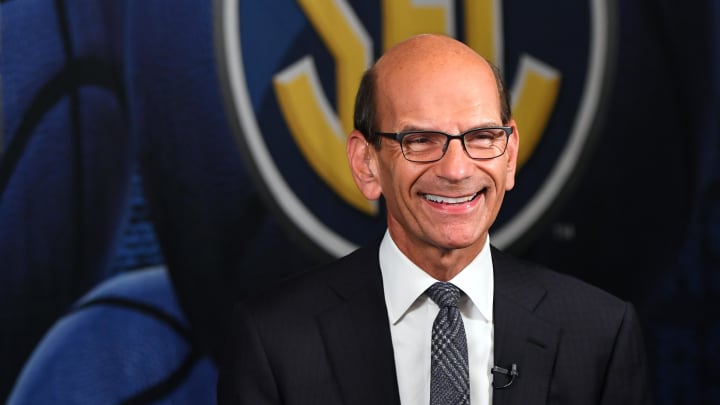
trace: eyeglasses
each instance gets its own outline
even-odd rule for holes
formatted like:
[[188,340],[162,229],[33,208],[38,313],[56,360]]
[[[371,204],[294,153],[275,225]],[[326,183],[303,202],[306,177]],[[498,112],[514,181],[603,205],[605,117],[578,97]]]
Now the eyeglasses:
[[463,148],[469,157],[476,160],[489,160],[503,155],[507,147],[509,136],[513,133],[513,128],[509,126],[501,126],[497,127],[488,127],[471,129],[457,135],[452,135],[437,131],[406,131],[397,133],[375,132],[376,135],[392,139],[399,143],[404,156],[408,161],[424,163],[439,161],[445,155],[450,141],[454,139],[461,140]]

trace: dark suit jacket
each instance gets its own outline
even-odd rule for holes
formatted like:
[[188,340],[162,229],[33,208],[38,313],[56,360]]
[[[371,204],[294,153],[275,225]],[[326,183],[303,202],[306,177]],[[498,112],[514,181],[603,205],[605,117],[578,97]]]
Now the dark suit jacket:
[[[218,393],[219,404],[363,404],[399,404],[394,358],[378,260],[378,247],[375,243],[325,267],[303,275],[237,307],[233,315],[229,345],[221,366]],[[492,255],[495,272],[494,323],[494,363],[508,369],[515,362],[519,375],[509,388],[493,390],[493,404],[573,404],[650,404],[643,340],[633,306],[578,280],[514,259],[493,248]]]

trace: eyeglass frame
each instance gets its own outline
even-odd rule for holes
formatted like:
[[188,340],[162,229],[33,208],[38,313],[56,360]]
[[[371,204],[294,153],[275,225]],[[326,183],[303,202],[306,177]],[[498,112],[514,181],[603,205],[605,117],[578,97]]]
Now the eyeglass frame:
[[[415,130],[403,131],[395,133],[389,132],[381,132],[373,131],[374,135],[392,139],[399,143],[403,157],[410,162],[419,163],[433,163],[441,160],[446,154],[450,141],[454,139],[459,139],[464,151],[469,158],[480,161],[489,160],[502,156],[506,152],[509,141],[509,137],[514,131],[512,126],[490,126],[488,127],[479,127],[470,129],[459,134],[452,135],[441,131],[433,130]],[[441,134],[446,136],[446,141],[442,149],[442,153],[439,158],[432,160],[413,160],[407,157],[402,141],[408,134],[421,134],[428,133]],[[505,132],[506,140],[505,146],[501,153],[492,157],[487,157],[477,158],[470,155],[465,144],[465,135],[480,130],[494,130],[499,129]]]

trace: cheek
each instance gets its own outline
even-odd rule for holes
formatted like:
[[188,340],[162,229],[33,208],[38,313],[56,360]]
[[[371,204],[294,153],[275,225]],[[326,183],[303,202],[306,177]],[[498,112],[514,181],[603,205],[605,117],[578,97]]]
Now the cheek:
[[514,186],[514,173],[509,167],[507,159],[502,159],[498,158],[496,162],[490,167],[486,171],[492,178],[498,193],[502,193],[513,188]]
[[401,154],[400,156],[393,155],[379,162],[377,166],[377,172],[384,192],[398,193],[398,190],[401,190],[407,186],[409,177],[412,177],[412,167],[407,167]]
[[416,172],[408,170],[409,169],[399,164],[393,167],[387,167],[381,173],[381,183],[386,207],[396,215],[400,215],[404,216],[409,211],[415,211],[416,207],[414,208],[410,206],[418,202],[414,193],[414,186],[420,177]]

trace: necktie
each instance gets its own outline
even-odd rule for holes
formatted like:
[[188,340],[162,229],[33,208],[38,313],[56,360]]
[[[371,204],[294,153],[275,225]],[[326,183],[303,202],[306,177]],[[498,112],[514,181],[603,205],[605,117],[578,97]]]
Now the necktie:
[[430,405],[470,404],[469,372],[467,343],[465,331],[458,305],[460,291],[455,285],[445,282],[436,282],[425,293],[441,308],[433,324],[431,348],[431,372]]

